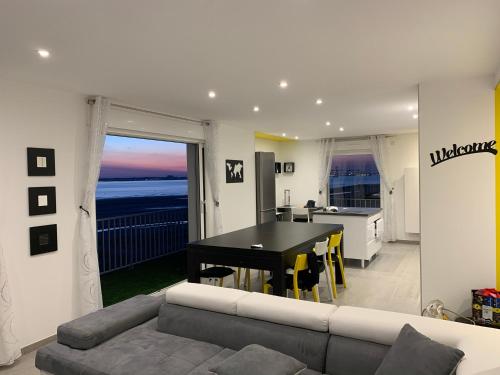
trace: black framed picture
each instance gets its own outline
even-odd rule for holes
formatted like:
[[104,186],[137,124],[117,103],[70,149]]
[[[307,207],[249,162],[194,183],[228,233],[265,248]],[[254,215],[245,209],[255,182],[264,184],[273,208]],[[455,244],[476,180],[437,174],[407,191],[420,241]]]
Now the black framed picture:
[[42,226],[30,227],[30,255],[37,255],[56,251],[58,250],[57,229],[57,224]]
[[277,174],[281,173],[282,169],[281,167],[281,163],[279,162],[275,162],[275,173]]
[[294,173],[295,169],[295,163],[293,162],[285,162],[284,165],[284,173]]
[[29,216],[52,214],[56,213],[56,187],[29,187],[28,190]]
[[243,162],[242,160],[226,160],[226,183],[241,183],[244,181],[244,177]]
[[33,148],[27,148],[27,158],[28,176],[55,176],[55,149]]

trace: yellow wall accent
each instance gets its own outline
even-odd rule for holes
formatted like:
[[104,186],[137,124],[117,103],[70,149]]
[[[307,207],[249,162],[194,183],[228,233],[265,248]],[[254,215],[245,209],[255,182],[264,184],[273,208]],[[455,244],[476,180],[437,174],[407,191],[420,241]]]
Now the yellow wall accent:
[[[500,154],[495,159],[496,187],[496,288],[500,291]],[[497,149],[499,148],[500,142],[500,82],[496,85],[495,94],[495,137],[497,144]]]
[[266,133],[260,132],[255,132],[255,137],[260,139],[264,139],[279,142],[292,142],[295,141],[291,139],[286,137],[278,136]]

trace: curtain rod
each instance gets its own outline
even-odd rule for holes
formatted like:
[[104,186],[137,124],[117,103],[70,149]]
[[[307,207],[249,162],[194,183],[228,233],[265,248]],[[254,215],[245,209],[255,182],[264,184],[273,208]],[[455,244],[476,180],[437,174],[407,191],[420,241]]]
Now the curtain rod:
[[[145,109],[143,108],[134,107],[120,104],[116,103],[110,103],[110,106],[116,108],[128,110],[150,114],[163,117],[196,123],[200,125],[204,125],[205,121],[195,119],[181,116],[164,113]],[[95,99],[89,99],[87,104],[95,104]]]

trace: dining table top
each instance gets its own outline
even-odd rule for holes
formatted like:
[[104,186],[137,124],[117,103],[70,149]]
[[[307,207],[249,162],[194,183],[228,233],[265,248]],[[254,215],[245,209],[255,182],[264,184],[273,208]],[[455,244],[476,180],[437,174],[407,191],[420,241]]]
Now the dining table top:
[[[189,243],[187,248],[198,248],[236,249],[254,251],[258,250],[268,252],[284,252],[288,250],[298,248],[314,241],[322,241],[327,238],[330,234],[337,233],[343,230],[342,224],[326,224],[310,223],[288,222],[270,222],[268,223],[260,224],[232,232]],[[262,245],[262,247],[252,249],[252,245]]]

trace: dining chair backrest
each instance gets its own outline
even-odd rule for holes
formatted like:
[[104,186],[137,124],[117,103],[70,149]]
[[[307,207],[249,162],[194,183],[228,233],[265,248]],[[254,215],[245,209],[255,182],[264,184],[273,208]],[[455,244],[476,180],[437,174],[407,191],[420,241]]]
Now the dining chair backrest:
[[329,240],[327,237],[325,241],[317,242],[316,242],[314,250],[317,256],[321,256],[327,253],[328,251],[328,246]]
[[330,238],[330,243],[329,241],[328,249],[330,250],[339,246],[342,238],[343,233],[342,231],[336,234],[332,234]]

